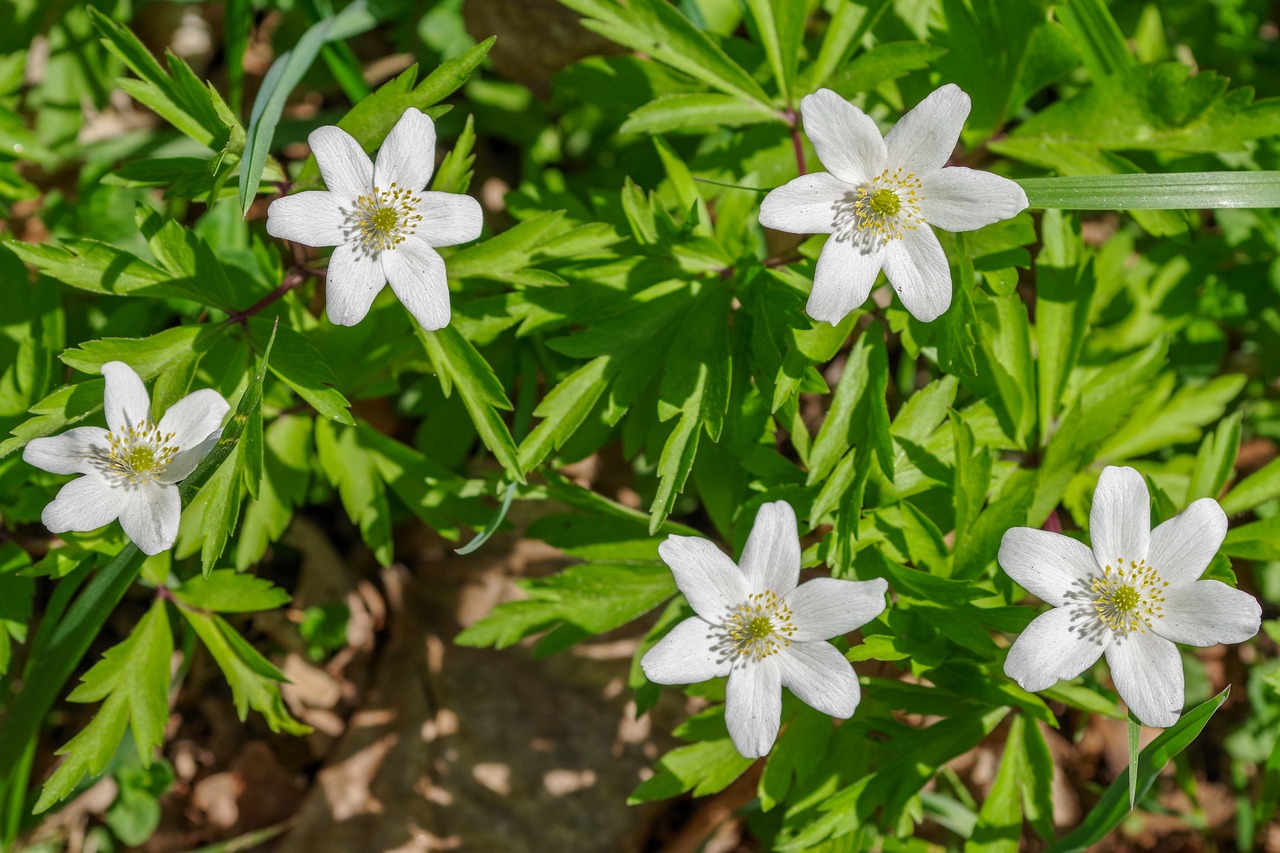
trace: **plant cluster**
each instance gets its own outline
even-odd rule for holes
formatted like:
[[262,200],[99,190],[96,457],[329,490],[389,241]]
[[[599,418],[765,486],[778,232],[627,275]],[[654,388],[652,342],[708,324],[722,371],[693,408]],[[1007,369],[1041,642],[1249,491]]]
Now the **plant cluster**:
[[[1249,848],[1280,802],[1279,598],[1280,242],[1280,100],[1253,95],[1276,86],[1276,61],[1259,53],[1265,3],[1178,4],[844,0],[561,0],[621,52],[577,60],[557,74],[549,101],[484,71],[493,42],[464,38],[455,2],[434,5],[418,32],[385,32],[411,5],[357,0],[334,14],[327,3],[299,3],[301,26],[249,100],[243,65],[255,16],[250,2],[225,4],[226,83],[211,84],[173,52],[160,61],[128,26],[125,2],[79,5],[51,24],[35,2],[21,3],[0,68],[0,270],[7,298],[0,373],[0,622],[0,846],[102,773],[134,773],[148,803],[169,784],[157,770],[171,691],[200,646],[225,674],[242,720],[253,711],[276,732],[305,733],[281,701],[282,672],[237,629],[234,615],[282,607],[289,592],[259,576],[297,512],[337,502],[379,564],[394,561],[396,525],[414,519],[467,551],[483,547],[517,501],[548,507],[524,532],[580,559],[463,630],[457,643],[553,653],[647,617],[629,679],[640,713],[675,683],[700,706],[631,801],[719,793],[763,758],[748,825],[767,850],[905,850],[926,821],[967,850],[1017,850],[1024,828],[1054,850],[1083,850],[1113,830],[1171,760],[1195,791],[1186,751],[1224,703],[1191,647],[1227,643],[1247,682],[1226,744],[1241,847]],[[1130,768],[1065,835],[1054,824],[1048,729],[1072,733],[1089,714],[1123,718],[1130,716]],[[145,133],[82,142],[57,108],[68,91],[106,107],[114,86],[156,117]],[[77,672],[68,703],[102,703],[48,778],[33,778],[42,725]],[[376,32],[438,62],[423,76],[415,65],[370,90],[348,41]],[[519,152],[512,188],[485,220],[472,177],[495,139]],[[992,789],[978,801],[946,766],[1000,731],[1004,752]],[[140,587],[152,597],[144,617],[95,663],[85,658],[125,593]],[[636,502],[579,485],[562,469],[592,456],[618,468]],[[340,90],[318,118],[288,107],[303,81]],[[40,83],[22,77],[32,37],[47,31],[51,52]],[[78,176],[70,193],[41,183],[67,166]],[[17,239],[35,211],[49,239]],[[1138,722],[1167,729],[1139,753]]]

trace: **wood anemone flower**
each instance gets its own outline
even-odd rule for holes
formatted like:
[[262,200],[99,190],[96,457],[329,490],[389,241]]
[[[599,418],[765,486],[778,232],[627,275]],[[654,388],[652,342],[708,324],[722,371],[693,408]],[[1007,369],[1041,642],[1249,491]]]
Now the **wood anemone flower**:
[[802,558],[795,514],[788,503],[780,501],[761,506],[738,565],[707,539],[671,535],[659,546],[660,555],[672,570],[677,585],[697,615],[682,621],[640,661],[647,678],[660,684],[687,684],[727,675],[725,719],[735,747],[745,758],[764,756],[772,747],[780,726],[782,686],[819,711],[841,719],[852,716],[860,700],[860,686],[851,664],[829,640],[862,626],[884,610],[887,582],[881,579],[860,582],[818,577],[798,586]]
[[1036,618],[1016,640],[1005,661],[1005,672],[1028,691],[1039,691],[1083,673],[1105,653],[1116,689],[1138,720],[1149,726],[1167,727],[1177,722],[1185,701],[1183,667],[1175,642],[1198,646],[1244,642],[1259,631],[1262,610],[1253,596],[1215,580],[1198,580],[1225,539],[1227,516],[1214,499],[1197,499],[1182,513],[1151,530],[1148,487],[1140,474],[1130,467],[1106,467],[1099,478],[1090,514],[1091,548],[1065,535],[1028,528],[1012,528],[1004,535],[998,557],[1001,567],[1019,584],[1054,607]]
[[930,225],[949,231],[969,231],[1014,216],[1029,205],[1020,185],[997,175],[962,167],[946,167],[972,105],[968,95],[952,83],[935,90],[883,136],[872,119],[833,91],[824,89],[803,98],[801,108],[805,131],[827,171],[804,175],[770,192],[763,200],[758,220],[768,228],[799,234],[831,234],[819,257],[807,311],[812,318],[836,324],[865,301],[881,269],[910,314],[927,323],[944,313],[951,304],[952,284],[948,260]]
[[435,249],[478,239],[484,221],[478,201],[466,195],[425,190],[434,170],[436,134],[431,118],[415,108],[408,108],[391,131],[372,163],[353,136],[335,126],[319,127],[307,137],[328,191],[307,191],[277,199],[268,208],[267,230],[270,235],[314,247],[334,246],[326,280],[327,313],[333,323],[352,327],[366,316],[375,297],[387,283],[424,330],[438,330],[450,322],[450,299],[444,261]]
[[104,407],[108,429],[94,426],[77,427],[57,436],[33,439],[24,447],[23,460],[51,473],[84,475],[66,484],[42,511],[42,522],[52,533],[93,530],[118,519],[127,537],[149,556],[172,548],[178,529],[182,506],[176,484],[190,474],[217,442],[230,404],[213,389],[198,390],[175,403],[157,423],[152,420],[150,399],[142,380],[127,364],[113,361],[101,365],[105,380]]

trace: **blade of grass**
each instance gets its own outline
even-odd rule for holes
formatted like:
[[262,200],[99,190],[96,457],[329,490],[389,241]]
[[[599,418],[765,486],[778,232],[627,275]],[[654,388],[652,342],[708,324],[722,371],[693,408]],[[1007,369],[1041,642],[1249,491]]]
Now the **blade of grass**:
[[1253,172],[1212,172],[1131,174],[1023,179],[1017,181],[1028,195],[1029,207],[1096,210],[1131,210],[1239,208],[1280,208],[1280,171]]

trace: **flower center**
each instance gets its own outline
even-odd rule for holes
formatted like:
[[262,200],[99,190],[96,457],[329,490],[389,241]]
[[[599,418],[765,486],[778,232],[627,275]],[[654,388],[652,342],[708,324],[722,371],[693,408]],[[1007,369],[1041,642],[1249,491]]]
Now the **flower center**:
[[750,595],[746,602],[731,610],[725,625],[732,649],[739,657],[757,660],[767,658],[790,644],[790,638],[796,631],[793,621],[793,610],[771,590]]
[[174,433],[161,434],[156,424],[143,420],[135,426],[127,425],[121,431],[108,433],[109,448],[106,463],[106,474],[122,484],[135,485],[154,480],[164,472],[179,449],[173,442]]
[[921,182],[915,174],[898,167],[882,171],[879,175],[848,193],[834,205],[833,233],[836,238],[861,242],[867,250],[896,239],[902,239],[907,231],[915,230],[925,222],[920,206],[924,199],[920,194]]
[[1090,587],[1094,597],[1093,608],[1101,622],[1118,634],[1143,633],[1152,626],[1153,621],[1163,617],[1164,590],[1170,585],[1162,580],[1157,570],[1142,560],[1128,561],[1118,556],[1115,566],[1106,565],[1103,574],[1092,579]]
[[416,212],[423,199],[393,182],[387,191],[374,186],[370,194],[358,196],[354,213],[355,238],[365,252],[375,253],[394,248],[415,232],[423,217]]

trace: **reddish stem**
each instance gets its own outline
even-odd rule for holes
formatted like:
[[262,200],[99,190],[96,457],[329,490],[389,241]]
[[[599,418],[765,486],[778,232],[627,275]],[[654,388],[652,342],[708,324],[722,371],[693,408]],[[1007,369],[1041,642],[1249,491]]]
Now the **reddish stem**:
[[788,107],[784,114],[787,121],[791,127],[791,137],[799,175],[803,175],[807,174],[802,141],[799,129],[797,125],[798,116],[792,107]]
[[231,313],[228,317],[227,323],[247,324],[248,319],[260,312],[268,306],[305,281],[306,275],[302,272],[295,269],[286,274],[281,284],[269,294],[248,308],[241,311]]

